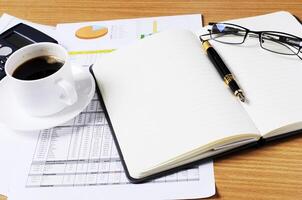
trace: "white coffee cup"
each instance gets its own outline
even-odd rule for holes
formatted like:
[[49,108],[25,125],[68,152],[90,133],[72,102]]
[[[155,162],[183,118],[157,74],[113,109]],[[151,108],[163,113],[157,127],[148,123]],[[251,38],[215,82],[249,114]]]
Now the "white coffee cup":
[[[11,55],[6,62],[5,69],[9,83],[9,85],[12,96],[20,108],[32,116],[45,116],[54,114],[75,103],[78,98],[72,74],[70,62],[68,56],[68,52],[60,45],[52,43],[42,42],[44,43],[37,43],[26,46],[18,50]],[[52,74],[43,78],[32,80],[24,80],[13,77],[13,73],[20,65],[29,60],[41,56],[53,56],[64,62],[63,66],[59,70]]]

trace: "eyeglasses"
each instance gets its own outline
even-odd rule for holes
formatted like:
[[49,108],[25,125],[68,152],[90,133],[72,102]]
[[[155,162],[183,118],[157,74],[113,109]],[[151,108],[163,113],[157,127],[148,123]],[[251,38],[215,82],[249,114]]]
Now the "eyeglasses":
[[209,23],[212,29],[208,29],[209,34],[200,35],[200,39],[203,40],[202,37],[210,34],[210,38],[218,42],[228,44],[240,44],[244,43],[248,35],[251,37],[259,38],[260,46],[264,49],[274,53],[286,55],[297,55],[302,61],[302,57],[298,54],[302,52],[302,38],[286,33],[274,31],[253,31],[241,26],[235,24],[227,23]]

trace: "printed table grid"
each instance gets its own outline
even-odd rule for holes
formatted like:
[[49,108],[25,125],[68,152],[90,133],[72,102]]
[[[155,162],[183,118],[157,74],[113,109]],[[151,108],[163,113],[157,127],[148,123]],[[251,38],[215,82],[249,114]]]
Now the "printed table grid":
[[[122,165],[103,111],[96,94],[93,99],[84,111],[79,114],[78,116],[62,125],[53,128],[40,131],[39,136],[27,180],[26,187],[29,187],[80,186],[111,185],[112,184],[130,184],[125,175]],[[195,167],[190,169],[178,172],[152,181],[153,182],[169,182],[192,181],[199,181],[199,168]]]

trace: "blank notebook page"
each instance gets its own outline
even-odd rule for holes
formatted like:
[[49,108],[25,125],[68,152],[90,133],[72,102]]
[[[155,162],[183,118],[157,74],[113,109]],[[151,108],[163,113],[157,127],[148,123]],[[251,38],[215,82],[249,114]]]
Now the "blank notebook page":
[[189,31],[180,30],[176,31],[169,31],[154,35],[138,42],[130,47],[118,50],[102,58],[93,68],[105,104],[120,147],[130,174],[133,177],[138,178],[143,171],[182,154],[214,141],[233,136],[237,134],[259,133],[243,108],[225,85],[203,51],[198,37]]

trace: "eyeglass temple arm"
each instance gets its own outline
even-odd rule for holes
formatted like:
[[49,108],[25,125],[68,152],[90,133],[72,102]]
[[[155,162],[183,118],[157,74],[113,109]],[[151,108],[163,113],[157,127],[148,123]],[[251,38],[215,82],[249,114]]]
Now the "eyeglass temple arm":
[[302,40],[298,40],[298,39],[291,38],[284,36],[280,36],[279,39],[279,41],[287,44],[292,45],[296,47],[301,48],[302,46]]
[[269,40],[281,42],[285,44],[287,44],[296,48],[296,49],[300,49],[302,46],[302,40],[301,40],[297,38],[293,38],[281,35],[279,35],[268,33],[270,34],[266,34],[263,36],[261,37],[268,37],[265,39],[271,39]]
[[[297,47],[293,46],[292,45],[287,43],[288,42],[283,41],[285,37],[286,38],[289,38],[285,36],[280,36],[280,37],[279,39],[276,39],[272,37],[268,36],[269,37],[265,39],[267,39],[275,42],[281,45],[282,45],[287,48],[298,56],[300,60],[301,59],[302,61],[302,57],[298,55],[299,53],[299,52],[297,53],[294,51],[288,46],[286,44],[290,45],[291,47],[296,49],[299,50]],[[281,37],[282,37],[282,39],[280,39]],[[301,47],[300,50],[301,52]]]

